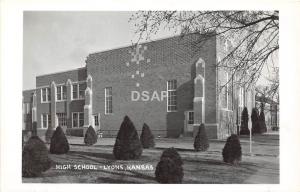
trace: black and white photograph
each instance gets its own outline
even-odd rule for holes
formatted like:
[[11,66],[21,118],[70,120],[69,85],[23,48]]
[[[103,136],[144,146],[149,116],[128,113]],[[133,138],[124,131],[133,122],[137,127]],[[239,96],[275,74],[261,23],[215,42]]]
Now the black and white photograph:
[[24,11],[23,16],[24,21],[23,103],[22,155],[22,182],[27,183],[162,183],[225,184],[279,184],[279,123],[280,117],[278,52],[279,48],[279,11],[244,11],[174,11],[100,12]]
[[300,192],[300,155],[299,151],[300,141],[299,117],[300,101],[300,59],[299,55],[300,45],[300,2],[296,0],[286,2],[282,0],[223,1],[219,0],[177,0],[120,0],[103,1],[95,0],[1,0],[0,8],[0,192],[18,191],[31,192],[101,191],[144,192],[164,191],[247,192]]

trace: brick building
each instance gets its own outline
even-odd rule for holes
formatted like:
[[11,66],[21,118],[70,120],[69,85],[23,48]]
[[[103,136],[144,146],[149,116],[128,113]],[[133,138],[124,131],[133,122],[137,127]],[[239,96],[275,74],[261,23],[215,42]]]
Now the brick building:
[[[91,125],[102,132],[104,137],[115,136],[125,115],[130,117],[140,133],[143,123],[147,123],[156,136],[178,137],[179,135],[192,136],[195,132],[200,123],[205,123],[209,138],[223,138],[232,133],[236,133],[242,108],[246,106],[250,109],[255,106],[254,91],[247,91],[230,81],[230,72],[216,66],[221,59],[225,49],[224,42],[214,37],[206,38],[196,34],[191,34],[184,36],[177,36],[140,44],[136,46],[129,46],[111,50],[88,54],[85,67],[64,72],[36,76],[36,89],[23,92],[24,106],[31,108],[31,122],[36,121],[40,134],[59,125],[63,127],[67,134],[82,136],[86,128]],[[24,128],[29,127],[25,121]]]

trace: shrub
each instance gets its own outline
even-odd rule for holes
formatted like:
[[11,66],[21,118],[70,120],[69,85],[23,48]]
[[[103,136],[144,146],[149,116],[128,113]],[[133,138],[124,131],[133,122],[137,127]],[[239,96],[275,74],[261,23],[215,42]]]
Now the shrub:
[[181,166],[183,163],[181,157],[175,148],[172,147],[172,148],[165,149],[162,154],[160,160],[162,160],[164,158],[169,158],[173,160],[176,164]]
[[36,177],[40,175],[43,172],[47,170],[51,167],[51,161],[49,157],[48,156],[48,150],[44,142],[37,136],[32,136],[27,142],[24,147],[23,149],[22,156],[22,176],[25,177]]
[[131,121],[128,116],[125,116],[123,121],[118,132],[114,146],[113,151],[113,153],[116,159],[125,160],[133,159],[137,159],[140,158],[143,149],[137,132],[135,128],[133,123]]
[[260,127],[259,120],[258,111],[255,107],[254,109],[253,107],[251,115],[252,127],[252,133],[260,133]]
[[154,137],[149,127],[145,122],[142,129],[141,137],[140,135],[140,140],[142,144],[143,148],[153,148],[155,146]]
[[89,126],[85,134],[84,141],[85,144],[88,145],[92,145],[96,143],[98,138],[96,133],[93,127],[91,126]]
[[202,123],[200,126],[197,134],[194,141],[194,149],[197,151],[206,151],[209,147],[209,142],[206,134],[205,125]]
[[161,156],[160,161],[157,165],[156,167],[155,174],[156,181],[160,183],[181,183],[184,173],[183,174],[182,164],[183,164],[180,156],[174,148],[170,148],[165,150]]
[[244,108],[242,112],[241,119],[241,127],[240,134],[243,135],[249,135],[250,133],[248,126],[249,117],[247,107],[244,107]]
[[229,137],[228,137],[225,145],[222,152],[223,157],[223,161],[227,163],[233,164],[237,164],[241,159],[242,152],[241,151],[241,147],[240,143],[239,138],[236,134],[233,134]]
[[260,134],[261,133],[267,132],[267,129],[265,121],[264,108],[264,106],[262,102],[261,104],[261,109],[260,113],[259,118]]
[[69,150],[69,144],[67,139],[61,127],[59,125],[54,132],[51,138],[50,149],[50,153],[55,154],[64,154],[68,152]]

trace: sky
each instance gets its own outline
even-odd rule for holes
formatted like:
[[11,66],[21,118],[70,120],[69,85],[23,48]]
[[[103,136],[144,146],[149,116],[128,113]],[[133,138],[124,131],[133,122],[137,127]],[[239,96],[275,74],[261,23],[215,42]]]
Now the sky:
[[[130,45],[137,37],[134,32],[133,24],[129,23],[129,19],[134,12],[53,12],[25,11],[23,15],[23,90],[35,89],[35,76],[73,69],[85,66],[85,60],[88,54],[114,48]],[[152,38],[162,38],[173,34],[168,31],[162,31]]]
[[[134,12],[94,12],[90,11],[86,12],[56,11],[25,11],[23,14],[23,90],[32,89],[36,88],[35,81],[35,76],[74,69],[85,66],[85,60],[88,55],[92,53],[129,45],[137,39],[134,30],[133,23],[129,23],[129,19]],[[161,38],[174,35],[174,31],[160,30],[152,39]],[[263,78],[268,73],[267,67],[263,70]],[[262,77],[257,84],[263,84],[266,82]]]

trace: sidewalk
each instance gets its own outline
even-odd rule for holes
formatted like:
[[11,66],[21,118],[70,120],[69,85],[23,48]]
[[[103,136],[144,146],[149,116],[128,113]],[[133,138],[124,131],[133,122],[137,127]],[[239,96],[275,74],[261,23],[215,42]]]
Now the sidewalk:
[[[259,156],[266,156],[279,157],[279,139],[275,137],[271,137],[267,135],[258,135],[253,137],[252,146],[252,154],[250,154],[250,145],[249,138],[245,137],[240,138],[242,150],[243,155],[247,155],[248,156],[252,155]],[[183,137],[185,138],[159,138],[155,139],[155,144],[156,142],[155,149],[163,149],[173,147],[181,151],[194,151],[193,144],[195,139],[191,138]],[[224,140],[210,140],[210,146],[208,152],[217,153],[221,153],[226,141]],[[115,138],[99,138],[97,143],[93,147],[113,147],[115,142]],[[68,136],[68,140],[71,145],[84,145],[84,137],[72,137]]]

